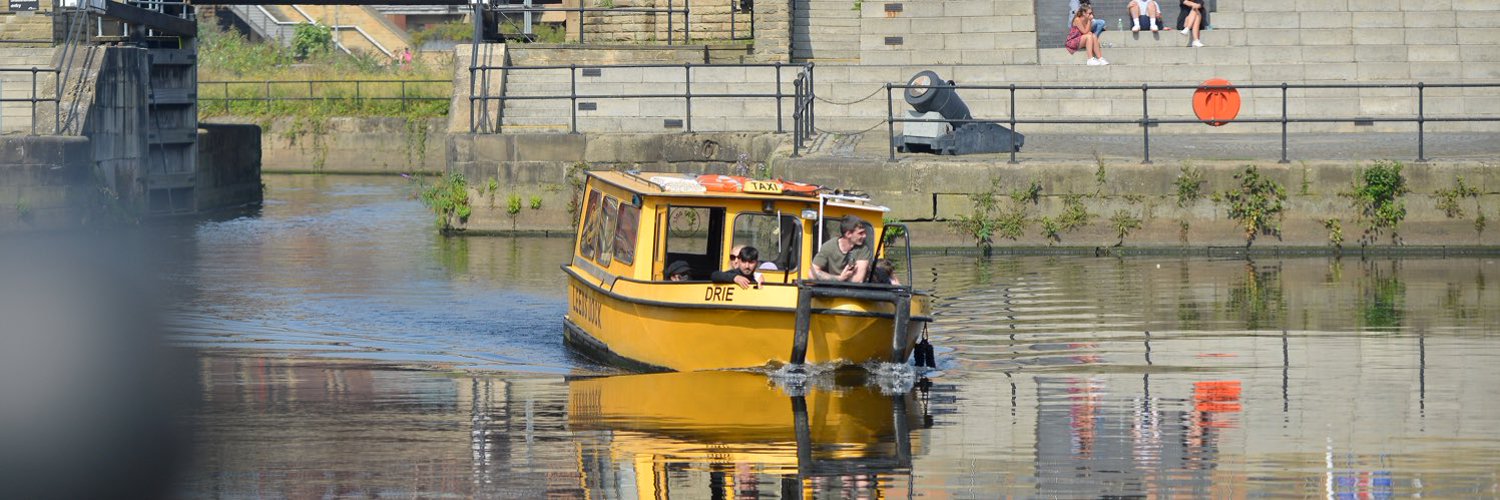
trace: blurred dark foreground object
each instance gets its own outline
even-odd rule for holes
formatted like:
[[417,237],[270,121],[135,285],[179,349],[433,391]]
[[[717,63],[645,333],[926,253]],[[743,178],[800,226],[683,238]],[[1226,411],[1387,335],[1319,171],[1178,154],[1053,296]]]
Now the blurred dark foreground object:
[[120,239],[96,236],[35,236],[0,238],[0,444],[0,489],[8,498],[157,498],[168,496],[174,468],[185,453],[188,436],[178,429],[194,387],[190,356],[164,348],[154,288],[148,280],[151,267],[136,243],[148,238]]

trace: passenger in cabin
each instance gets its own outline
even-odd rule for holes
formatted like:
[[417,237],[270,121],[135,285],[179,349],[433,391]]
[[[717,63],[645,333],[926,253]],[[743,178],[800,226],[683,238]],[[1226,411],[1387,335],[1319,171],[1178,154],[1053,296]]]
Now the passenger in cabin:
[[[762,270],[780,270],[774,262],[766,261],[761,261],[757,269]],[[745,245],[738,245],[732,248],[730,256],[730,262],[732,266],[737,259],[741,249],[745,248]],[[763,282],[763,278],[757,273],[757,281]]]
[[758,250],[752,246],[744,246],[730,256],[731,266],[729,270],[713,272],[710,278],[714,283],[736,283],[742,288],[759,287],[760,282],[756,272],[759,264],[759,257]]
[[812,261],[812,272],[814,279],[844,281],[859,283],[864,282],[873,260],[873,251],[866,243],[868,231],[863,220],[853,215],[846,215],[840,223],[841,237],[827,241],[821,246]]
[[690,280],[691,268],[685,261],[678,260],[671,263],[665,269],[664,274],[669,281],[686,281]]
[[871,283],[898,285],[901,284],[894,274],[894,265],[890,260],[882,258],[875,261],[872,273]]

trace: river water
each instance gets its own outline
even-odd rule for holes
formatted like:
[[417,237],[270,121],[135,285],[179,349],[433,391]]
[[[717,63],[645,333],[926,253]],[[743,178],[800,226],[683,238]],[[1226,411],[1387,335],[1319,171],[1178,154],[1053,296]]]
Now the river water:
[[403,178],[267,176],[267,203],[254,215],[198,223],[177,235],[183,264],[164,275],[176,291],[169,315],[178,345],[198,348],[192,460],[175,490],[186,497],[469,496],[517,498],[668,498],[1091,497],[1123,495],[1394,497],[1497,497],[1500,485],[1500,258],[1400,259],[996,256],[916,256],[914,283],[938,297],[931,335],[941,366],[923,375],[842,373],[796,384],[754,373],[628,375],[573,355],[561,344],[566,239],[440,238]]

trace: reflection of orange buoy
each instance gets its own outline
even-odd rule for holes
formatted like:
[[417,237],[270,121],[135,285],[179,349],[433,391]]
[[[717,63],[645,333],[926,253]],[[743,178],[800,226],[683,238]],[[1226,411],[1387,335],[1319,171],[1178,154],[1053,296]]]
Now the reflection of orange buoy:
[[1220,126],[1230,122],[1236,117],[1240,107],[1240,100],[1237,90],[1232,88],[1207,88],[1211,87],[1224,87],[1232,85],[1227,80],[1218,78],[1206,80],[1194,94],[1192,103],[1194,112],[1199,119],[1212,126]]
[[1204,412],[1238,412],[1241,408],[1239,402],[1241,391],[1239,380],[1232,381],[1204,381],[1194,383],[1194,393],[1193,397],[1197,411]]

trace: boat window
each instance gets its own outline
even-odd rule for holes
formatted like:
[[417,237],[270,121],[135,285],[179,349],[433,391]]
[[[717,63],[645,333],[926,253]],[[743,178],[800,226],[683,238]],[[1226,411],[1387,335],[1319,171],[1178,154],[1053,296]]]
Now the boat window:
[[635,249],[637,241],[640,208],[633,205],[621,204],[619,208],[617,227],[615,231],[615,239],[613,252],[616,260],[628,265],[633,265]]
[[607,267],[612,261],[613,249],[615,240],[616,222],[619,206],[619,201],[611,196],[605,196],[599,226],[599,238],[600,246],[597,253],[597,262],[601,265]]
[[672,206],[668,208],[665,233],[661,238],[666,241],[665,257],[662,261],[663,265],[680,260],[685,262],[690,266],[692,278],[698,280],[707,279],[711,272],[715,271],[727,249],[722,248],[723,244],[725,209],[721,208],[691,207]]
[[762,213],[742,213],[735,218],[733,240],[734,247],[747,245],[757,248],[764,269],[771,269],[765,264],[773,264],[777,270],[794,270],[798,267],[801,230],[800,222],[797,217],[789,215],[781,215]]
[[584,209],[585,218],[580,230],[579,254],[583,257],[592,261],[595,257],[595,251],[598,246],[598,212],[601,194],[597,191],[591,191]]

